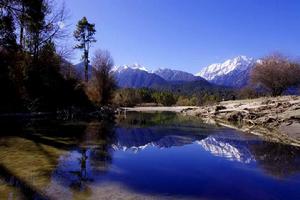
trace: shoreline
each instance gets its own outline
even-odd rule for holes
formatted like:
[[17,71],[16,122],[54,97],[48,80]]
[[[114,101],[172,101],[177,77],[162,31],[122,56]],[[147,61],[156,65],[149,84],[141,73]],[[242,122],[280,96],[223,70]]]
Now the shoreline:
[[271,141],[278,142],[295,146],[300,146],[300,96],[282,96],[280,97],[265,97],[261,98],[244,100],[224,101],[216,105],[196,107],[194,106],[183,106],[161,107],[144,107],[122,108],[123,111],[150,112],[161,112],[166,111],[180,113],[185,115],[198,117],[204,121],[211,120],[220,125],[256,135],[257,135]]
[[138,106],[136,107],[121,107],[122,111],[126,111],[133,112],[131,111],[138,112],[172,112],[181,113],[185,110],[194,109],[200,108],[196,106],[169,106],[171,107],[163,106],[154,106],[146,107]]

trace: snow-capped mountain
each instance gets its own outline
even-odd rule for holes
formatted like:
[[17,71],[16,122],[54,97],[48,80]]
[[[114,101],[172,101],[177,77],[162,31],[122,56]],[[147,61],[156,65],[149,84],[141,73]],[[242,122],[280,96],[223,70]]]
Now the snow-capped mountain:
[[159,69],[152,72],[158,75],[164,79],[168,81],[194,81],[201,80],[202,78],[194,75],[190,73],[178,70],[166,69],[167,68],[163,69]]
[[119,87],[128,88],[137,88],[148,87],[146,88],[152,87],[156,85],[161,85],[167,83],[164,79],[157,75],[153,73],[148,72],[148,70],[143,66],[136,64],[132,65],[127,65],[114,67],[112,70],[116,80]]
[[128,88],[141,88],[143,87],[159,89],[160,88],[170,87],[170,85],[181,82],[193,82],[198,81],[197,85],[204,85],[206,86],[210,84],[206,80],[201,77],[194,76],[194,75],[189,73],[177,70],[167,69],[160,69],[152,71],[148,70],[144,66],[137,64],[133,65],[129,65],[117,66],[112,69],[112,73],[113,72],[117,81],[118,86]]
[[[187,85],[189,89],[205,87],[209,86],[214,87],[214,84],[222,86],[228,86],[233,87],[240,88],[247,85],[249,79],[250,73],[252,69],[258,61],[258,60],[244,56],[239,56],[228,60],[223,63],[212,64],[205,68],[195,75],[190,73],[178,70],[168,69],[160,69],[152,71],[148,70],[147,67],[143,66],[139,64],[116,66],[111,70],[115,77],[119,87],[128,88],[141,88],[143,87],[159,89],[164,88],[172,89],[172,86],[176,83],[183,83],[183,86]],[[81,63],[75,66],[75,68],[81,78],[84,73],[83,63]],[[91,74],[89,71],[89,77]],[[175,86],[178,87],[178,84]]]
[[121,73],[122,71],[126,71],[128,69],[139,70],[147,72],[150,72],[146,69],[147,68],[139,64],[135,63],[136,64],[130,65],[114,66],[111,71],[115,73]]
[[[133,65],[128,65],[114,66],[111,70],[116,80],[118,86],[124,88],[144,88],[142,87],[148,88],[161,89],[167,87],[171,87],[174,83],[190,82],[194,82],[198,81],[198,83],[194,83],[198,86],[206,86],[211,84],[204,79],[205,78],[195,76],[187,72],[177,70],[165,69],[160,69],[152,71],[147,69],[148,68],[139,64],[131,64]],[[84,63],[80,63],[76,65],[75,64],[74,69],[78,77],[83,80],[84,78]],[[89,64],[89,69],[88,73],[90,79],[91,78],[93,69]]]
[[239,56],[228,60],[223,63],[218,63],[210,65],[202,70],[198,73],[197,72],[196,76],[200,76],[213,83],[220,85],[236,87],[241,87],[245,86],[248,82],[250,73],[252,68],[254,67],[256,62],[258,62],[257,60],[244,56]]
[[220,63],[212,64],[207,67],[203,69],[198,73],[197,72],[196,76],[200,76],[206,79],[207,80],[212,80],[219,76],[223,76],[235,70],[242,70],[240,71],[247,69],[250,64],[251,66],[254,62],[254,60],[253,58],[249,58],[245,56],[239,56],[232,59],[227,60],[223,63]]

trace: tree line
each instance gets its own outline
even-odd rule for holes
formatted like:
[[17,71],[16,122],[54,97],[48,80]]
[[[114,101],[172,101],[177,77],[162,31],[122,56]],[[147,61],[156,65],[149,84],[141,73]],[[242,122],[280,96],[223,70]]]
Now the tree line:
[[220,101],[234,98],[234,91],[230,92],[229,90],[225,92],[227,96],[225,98],[223,93],[212,90],[200,91],[196,93],[189,94],[185,94],[185,95],[168,91],[163,91],[146,88],[141,88],[137,89],[131,88],[118,88],[114,93],[112,103],[117,106],[123,106],[128,107],[140,105],[145,106],[149,105],[154,106],[174,106],[172,105],[181,106],[192,106],[207,105],[214,104]]

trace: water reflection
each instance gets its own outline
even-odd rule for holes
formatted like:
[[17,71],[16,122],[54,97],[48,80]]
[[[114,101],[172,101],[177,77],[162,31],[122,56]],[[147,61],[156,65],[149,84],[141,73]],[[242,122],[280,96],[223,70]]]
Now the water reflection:
[[231,161],[235,161],[243,163],[248,164],[255,161],[254,157],[251,153],[248,148],[248,146],[241,142],[237,141],[227,141],[222,138],[218,138],[218,136],[214,137],[215,136],[210,136],[200,141],[196,142],[207,151],[216,156],[222,157],[227,159]]
[[129,129],[123,128],[118,128],[115,130],[116,138],[117,138],[116,142],[111,145],[114,150],[124,150],[122,151],[131,150],[137,152],[145,149],[150,146],[160,148],[168,148],[178,146],[183,146],[189,144],[191,144],[196,141],[204,139],[206,136],[202,134],[198,134],[194,131],[186,131],[173,129],[154,127],[152,128],[142,128],[144,129],[136,128]]
[[[122,119],[118,119],[116,125],[102,121],[79,122],[35,121],[28,123],[19,123],[18,129],[6,127],[5,132],[0,138],[0,199],[8,199],[12,197],[35,199],[95,199],[104,198],[109,199],[122,198],[150,198],[160,199],[171,198],[240,199],[280,199],[284,197],[290,199],[294,199],[300,195],[298,188],[300,184],[300,148],[263,141],[257,137],[237,132],[230,129],[200,123],[197,119],[170,113],[145,114],[133,113]],[[260,193],[259,197],[253,194],[253,191]]]
[[252,145],[250,148],[250,150],[254,156],[257,161],[257,164],[265,171],[269,174],[276,177],[282,178],[286,177],[291,176],[300,172],[300,149],[292,146],[281,144],[266,142],[261,142],[260,144]]

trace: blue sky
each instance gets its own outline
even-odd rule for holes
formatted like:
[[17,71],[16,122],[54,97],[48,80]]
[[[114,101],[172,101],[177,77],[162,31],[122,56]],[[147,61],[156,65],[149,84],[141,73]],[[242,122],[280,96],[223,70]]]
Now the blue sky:
[[[239,55],[243,55],[258,58],[273,52],[281,52],[290,56],[299,56],[300,52],[300,0],[294,0],[64,0],[71,16],[68,22],[71,24],[71,29],[75,29],[76,22],[84,16],[91,22],[96,24],[97,33],[96,35],[97,43],[93,45],[92,51],[100,48],[110,50],[116,65],[139,63],[151,69],[164,68],[178,69],[195,73],[205,66],[217,62],[222,62],[227,59]],[[78,61],[81,53],[77,51],[74,60]],[[63,0],[56,0],[62,3]]]

